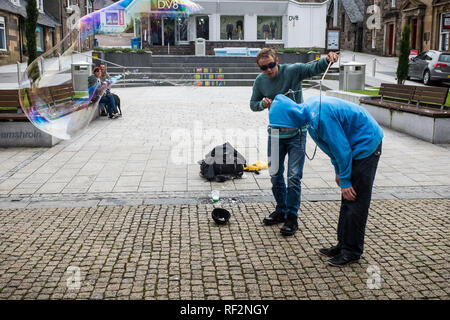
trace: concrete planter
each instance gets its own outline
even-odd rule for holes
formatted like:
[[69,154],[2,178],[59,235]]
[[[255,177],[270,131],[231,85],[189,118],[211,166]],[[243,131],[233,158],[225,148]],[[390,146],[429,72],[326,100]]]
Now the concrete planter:
[[279,58],[280,64],[302,63],[306,63],[311,61],[315,61],[316,55],[320,55],[320,53],[316,52],[312,53],[276,53]]
[[38,129],[32,124],[29,122],[7,122],[0,125],[0,147],[51,147],[55,145],[60,142],[60,140]]
[[375,119],[379,124],[396,131],[402,132],[434,144],[446,144],[450,143],[450,116],[441,118],[429,116],[403,111],[391,109],[363,103],[358,100],[362,97],[368,97],[365,95],[357,94],[341,91],[328,91],[326,95],[337,97],[360,105],[368,111]]
[[[146,67],[151,66],[152,58],[152,53],[143,53],[121,52],[96,52],[99,58],[123,66]],[[99,64],[103,61],[98,61]]]

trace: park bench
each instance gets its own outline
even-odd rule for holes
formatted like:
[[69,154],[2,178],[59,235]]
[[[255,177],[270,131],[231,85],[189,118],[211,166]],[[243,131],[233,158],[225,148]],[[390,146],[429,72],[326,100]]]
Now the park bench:
[[379,92],[379,96],[365,97],[359,98],[360,105],[370,112],[377,122],[389,128],[406,133],[433,143],[450,143],[450,113],[445,105],[449,88],[422,86],[414,86],[395,84],[390,84],[382,83]]
[[445,104],[449,89],[441,87],[416,86],[382,83],[379,92],[379,96],[373,97],[364,97],[359,101],[362,103],[390,109],[437,117],[448,117]]
[[15,89],[16,90],[0,90],[0,121],[27,121],[26,115],[22,112],[19,99],[19,90]]

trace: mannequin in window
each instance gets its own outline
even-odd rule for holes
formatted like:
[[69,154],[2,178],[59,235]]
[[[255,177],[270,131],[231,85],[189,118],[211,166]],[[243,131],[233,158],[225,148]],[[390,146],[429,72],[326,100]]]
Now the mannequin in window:
[[230,23],[226,25],[227,38],[228,40],[232,40],[233,29],[233,25]]
[[240,20],[239,19],[236,23],[236,27],[238,35],[239,40],[241,40],[243,37],[242,36],[243,22]]
[[272,21],[270,25],[270,31],[272,36],[272,40],[275,39],[275,35],[277,27],[277,26],[276,22]]
[[269,32],[270,29],[268,24],[263,24],[262,29],[264,35],[264,39],[267,40],[268,40]]

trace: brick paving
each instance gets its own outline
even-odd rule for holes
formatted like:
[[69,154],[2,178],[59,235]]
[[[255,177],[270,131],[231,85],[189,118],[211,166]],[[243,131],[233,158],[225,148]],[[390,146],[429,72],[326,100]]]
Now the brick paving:
[[[274,209],[274,202],[223,204],[232,214],[230,224],[223,226],[216,226],[209,216],[214,204],[113,206],[0,210],[0,299],[450,299],[449,272],[450,240],[448,236],[450,199],[429,199],[425,200],[373,200],[367,227],[365,251],[360,262],[343,268],[334,268],[326,264],[326,258],[317,254],[317,249],[334,244],[339,206],[339,201],[303,202],[299,230],[292,238],[285,238],[280,235],[278,226],[263,227],[261,219]],[[68,287],[74,273],[67,271],[69,267],[80,268],[80,287]],[[378,276],[373,270],[379,270],[380,282],[374,282]]]
[[[246,178],[222,183],[206,182],[200,178],[198,161],[214,146],[228,141],[246,157],[247,161],[266,160],[267,114],[250,112],[248,102],[252,88],[240,87],[203,88],[181,87],[114,89],[122,98],[124,117],[112,121],[102,118],[93,122],[82,135],[70,141],[64,141],[52,148],[0,148],[0,299],[339,299],[449,299],[449,221],[450,203],[449,146],[434,145],[388,129],[384,129],[383,152],[375,181],[373,199],[366,235],[366,250],[360,263],[340,269],[327,266],[325,258],[317,254],[318,248],[335,244],[340,195],[334,181],[334,172],[328,158],[319,150],[314,161],[306,161],[302,185],[302,210],[299,230],[293,238],[282,238],[278,226],[264,227],[260,220],[275,209],[267,169],[259,175],[246,173]],[[219,227],[212,222],[210,193],[214,188],[221,191],[221,205],[232,212],[231,224]],[[308,138],[307,151],[311,155],[315,144]],[[305,97],[318,92],[305,90]],[[192,145],[190,150],[179,149],[185,145]],[[81,282],[75,281],[79,271]]]

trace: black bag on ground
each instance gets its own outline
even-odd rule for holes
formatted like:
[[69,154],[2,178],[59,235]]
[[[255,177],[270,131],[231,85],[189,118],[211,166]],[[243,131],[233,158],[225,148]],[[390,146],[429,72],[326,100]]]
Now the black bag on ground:
[[206,155],[204,160],[199,161],[200,167],[200,175],[209,181],[214,180],[220,182],[235,178],[241,178],[243,174],[246,161],[242,155],[227,142],[227,143],[217,146],[210,152]]

